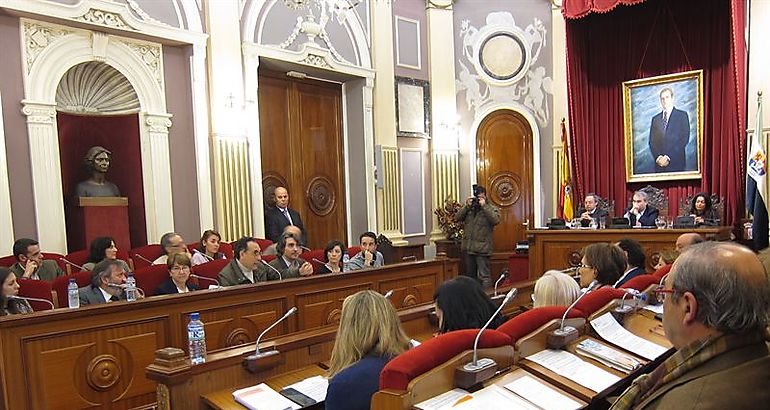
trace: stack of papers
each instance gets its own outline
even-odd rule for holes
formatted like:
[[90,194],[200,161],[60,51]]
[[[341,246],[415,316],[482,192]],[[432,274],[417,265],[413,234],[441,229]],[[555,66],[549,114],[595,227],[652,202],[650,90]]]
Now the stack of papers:
[[544,410],[571,410],[580,409],[582,405],[559,391],[552,388],[533,377],[527,375],[519,378],[510,383],[506,384],[505,388],[513,392],[529,402]]
[[609,312],[589,322],[594,330],[605,340],[617,346],[649,360],[654,360],[668,350],[667,348],[646,340],[633,334],[621,326]]
[[599,393],[621,380],[621,378],[602,369],[592,364],[586,362],[569,352],[560,350],[547,349],[526,357],[530,360],[544,367],[549,370],[593,391]]
[[325,401],[328,388],[328,379],[320,375],[305,379],[299,382],[286,387],[285,389],[292,388],[319,403]]
[[540,410],[540,408],[527,401],[513,393],[505,389],[493,384],[472,394],[462,389],[455,389],[442,394],[433,398],[417,404],[413,407],[423,410],[487,410],[499,408],[530,410]]
[[614,349],[591,339],[585,339],[576,346],[577,353],[594,359],[609,367],[626,373],[630,373],[643,365],[637,360],[631,356]]
[[234,399],[239,403],[252,410],[300,410],[301,406],[286,398],[265,384],[263,383],[254,386],[238,390],[233,393]]

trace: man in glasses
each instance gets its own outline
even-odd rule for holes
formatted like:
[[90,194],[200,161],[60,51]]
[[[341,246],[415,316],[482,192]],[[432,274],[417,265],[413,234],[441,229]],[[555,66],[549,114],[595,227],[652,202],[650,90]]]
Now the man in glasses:
[[678,350],[651,373],[637,378],[616,402],[611,409],[690,408],[754,408],[761,403],[770,402],[770,391],[766,385],[770,377],[770,358],[764,338],[770,305],[770,287],[765,270],[756,255],[748,249],[734,243],[706,242],[691,246],[677,259],[662,288],[657,291],[658,297],[663,300],[664,315],[663,324],[666,336]]
[[218,275],[218,279],[220,286],[231,286],[243,284],[248,284],[279,279],[279,275],[262,263],[261,254],[261,250],[255,238],[251,237],[243,237],[234,244],[234,259],[221,270]]

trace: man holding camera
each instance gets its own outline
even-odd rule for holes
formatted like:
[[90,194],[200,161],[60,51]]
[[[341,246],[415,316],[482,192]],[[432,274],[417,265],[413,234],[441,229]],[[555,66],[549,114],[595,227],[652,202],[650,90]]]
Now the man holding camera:
[[473,196],[468,198],[465,205],[457,212],[456,221],[460,222],[464,221],[464,233],[461,248],[466,269],[466,275],[477,278],[484,287],[490,287],[492,283],[490,273],[490,258],[493,249],[492,242],[492,233],[494,226],[500,222],[500,216],[499,209],[487,202],[486,191],[483,186],[473,185]]

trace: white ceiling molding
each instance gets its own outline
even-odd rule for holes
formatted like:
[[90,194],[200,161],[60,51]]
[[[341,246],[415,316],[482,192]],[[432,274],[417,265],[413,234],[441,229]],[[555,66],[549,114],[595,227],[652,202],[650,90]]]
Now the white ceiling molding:
[[112,67],[104,63],[96,61],[92,61],[75,65],[67,71],[59,84],[56,93],[57,111],[79,114],[116,115],[138,112],[140,107],[138,96],[125,76]]
[[[176,44],[180,43],[191,44],[205,44],[208,36],[199,31],[195,32],[173,27],[158,21],[147,16],[147,21],[142,15],[136,16],[137,10],[133,9],[126,3],[119,3],[107,0],[83,0],[79,3],[72,5],[42,1],[16,0],[0,0],[0,8],[17,15],[28,16],[61,24],[71,24],[99,27],[111,33],[126,35],[126,33],[139,33],[149,36],[163,43]],[[200,26],[199,20],[197,25],[191,22],[190,26]],[[185,10],[189,19],[191,14]]]

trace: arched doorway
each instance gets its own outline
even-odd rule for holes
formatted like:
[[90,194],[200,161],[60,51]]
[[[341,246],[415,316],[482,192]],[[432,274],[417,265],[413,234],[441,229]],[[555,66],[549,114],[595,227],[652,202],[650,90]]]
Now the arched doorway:
[[[500,209],[501,221],[494,231],[494,252],[512,252],[517,241],[526,239],[526,224],[534,222],[534,193],[533,134],[530,124],[524,116],[517,112],[509,110],[498,110],[490,113],[479,124],[476,135],[476,181],[487,189],[487,196],[492,203]],[[500,271],[493,265],[492,272]]]

